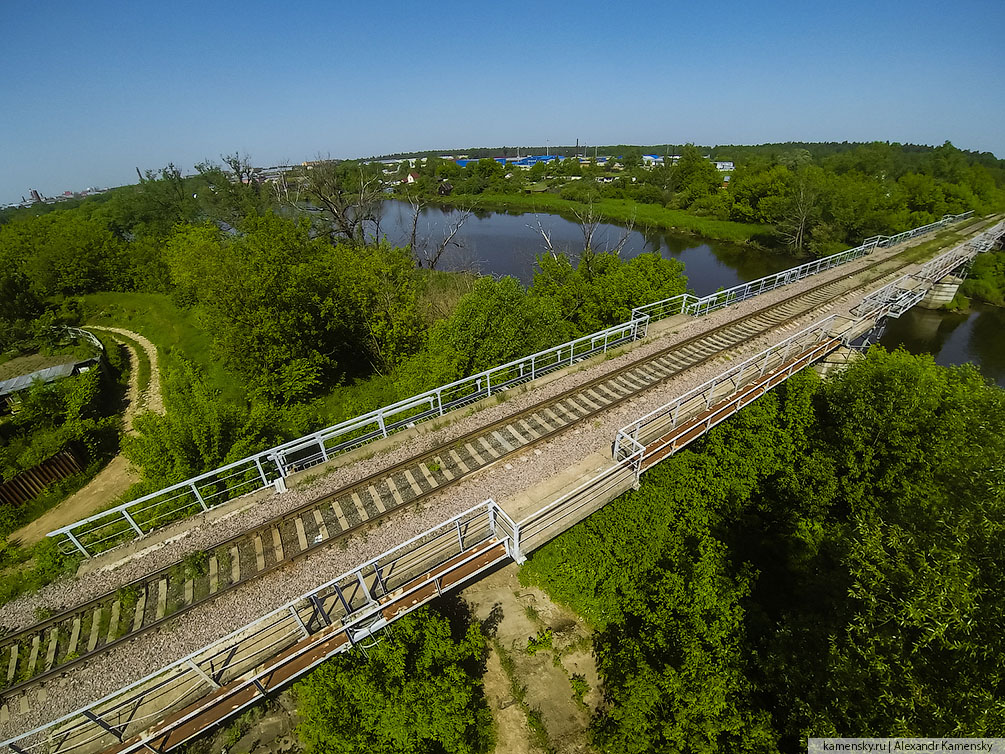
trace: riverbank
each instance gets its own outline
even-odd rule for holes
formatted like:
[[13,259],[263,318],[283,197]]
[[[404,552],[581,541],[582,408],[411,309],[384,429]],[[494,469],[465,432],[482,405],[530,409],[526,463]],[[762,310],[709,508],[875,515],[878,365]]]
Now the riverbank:
[[[669,209],[660,205],[646,204],[624,199],[598,199],[592,206],[595,213],[604,221],[622,224],[633,223],[636,228],[649,227],[712,239],[755,246],[770,250],[769,241],[774,228],[768,225],[741,223],[694,215],[685,211]],[[575,213],[587,210],[588,204],[564,199],[554,194],[540,192],[529,194],[500,194],[456,195],[448,197],[423,197],[431,203],[451,207],[463,206],[490,211],[544,212],[560,215],[567,220],[576,221]]]

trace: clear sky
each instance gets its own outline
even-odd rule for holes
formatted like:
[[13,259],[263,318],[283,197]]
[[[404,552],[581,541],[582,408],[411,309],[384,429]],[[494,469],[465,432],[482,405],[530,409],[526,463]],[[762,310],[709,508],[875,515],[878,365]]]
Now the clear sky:
[[157,168],[171,161],[184,168],[238,149],[260,166],[318,156],[351,157],[408,150],[547,143],[758,143],[772,141],[884,140],[939,144],[948,139],[959,147],[1005,154],[1005,2],[1001,0],[868,0],[776,2],[530,2],[493,5],[471,2],[213,2],[4,1],[0,16],[0,203],[16,200],[32,187],[50,195],[70,189],[135,182],[135,168]]

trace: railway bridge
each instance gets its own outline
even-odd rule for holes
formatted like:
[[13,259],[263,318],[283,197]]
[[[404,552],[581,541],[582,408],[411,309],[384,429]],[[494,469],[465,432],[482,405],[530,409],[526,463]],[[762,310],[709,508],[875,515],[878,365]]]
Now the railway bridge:
[[[879,326],[964,275],[975,257],[1001,241],[1005,223],[966,214],[887,238],[877,237],[847,251],[704,297],[687,294],[641,306],[619,325],[436,389],[225,466],[50,533],[63,549],[81,554],[95,584],[74,605],[42,621],[27,621],[0,639],[0,748],[17,753],[166,752],[289,683],[338,652],[366,645],[392,620],[506,562],[522,562],[529,553],[638,483],[641,475],[801,369],[844,360],[851,350],[868,344]],[[115,578],[123,567],[139,575],[122,584]]]

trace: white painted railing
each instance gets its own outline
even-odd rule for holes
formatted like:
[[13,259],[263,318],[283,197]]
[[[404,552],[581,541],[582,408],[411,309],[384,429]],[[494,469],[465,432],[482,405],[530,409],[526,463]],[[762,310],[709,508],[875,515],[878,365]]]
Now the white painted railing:
[[[758,396],[829,351],[835,339],[845,340],[864,321],[872,321],[883,313],[853,320],[834,314],[790,336],[619,429],[613,447],[614,464],[575,489],[550,502],[516,522],[492,500],[487,500],[372,559],[213,643],[80,710],[0,744],[16,754],[69,754],[94,750],[95,745],[111,746],[135,735],[157,720],[160,729],[125,750],[138,751],[163,733],[185,725],[208,708],[198,707],[187,715],[171,718],[180,709],[230,683],[230,693],[257,688],[221,714],[221,721],[277,689],[276,676],[286,683],[305,674],[329,657],[345,650],[440,593],[444,575],[469,566],[451,587],[469,582],[504,559],[503,555],[486,557],[486,546],[500,547],[508,558],[522,563],[525,553],[552,538],[632,486],[646,468],[644,461],[662,450],[662,445],[645,446],[648,434],[665,435],[698,412],[725,398],[740,407],[752,398],[743,391],[774,368],[780,378],[758,386]],[[287,653],[280,662],[275,655],[300,645],[293,658],[316,652],[311,663],[302,663],[292,675],[276,673],[292,657]],[[718,415],[700,426],[703,434],[724,419]],[[405,603],[388,617],[387,604]],[[334,635],[344,635],[344,642],[333,644]],[[790,361],[789,356],[802,353],[804,359]],[[319,653],[319,646],[331,646]]]
[[636,318],[626,322],[439,387],[207,472],[52,531],[47,536],[58,538],[66,552],[77,551],[86,556],[92,556],[146,534],[164,524],[192,514],[200,513],[234,498],[272,486],[289,474],[325,462],[342,453],[462,407],[642,337],[646,334],[647,318]]
[[650,321],[682,313],[699,316],[857,259],[878,247],[890,246],[971,216],[970,212],[957,215],[890,237],[877,236],[858,247],[703,297],[685,294],[635,308],[629,321],[434,389],[228,464],[49,532],[47,536],[56,538],[64,552],[76,551],[88,557],[104,552],[175,520],[206,511],[229,500],[273,486],[281,490],[281,480],[289,474],[325,462],[338,455],[421,422],[437,418],[453,410],[645,336]]
[[892,236],[876,236],[868,239],[860,246],[720,291],[699,298],[689,294],[655,302],[633,309],[633,316],[646,315],[653,320],[684,313],[693,316],[700,316],[834,268],[869,254],[877,248],[887,248],[928,233],[972,216],[973,212],[969,211],[958,215],[947,215],[941,220]]
[[643,433],[655,426],[663,433],[678,427],[681,421],[691,417],[680,413],[691,403],[703,401],[706,411],[723,393],[723,385],[731,393],[743,387],[749,380],[761,377],[774,365],[785,363],[790,354],[797,354],[801,348],[821,342],[830,336],[839,315],[832,315],[786,338],[743,361],[731,366],[706,382],[683,393],[674,399],[623,427],[616,434],[613,450],[615,460],[625,460],[642,452],[642,461],[653,451],[645,452]]
[[[146,750],[145,741],[156,742],[167,728],[158,728],[166,718],[224,686],[240,701],[228,707],[220,720],[261,699],[266,693],[306,673],[331,656],[349,650],[392,621],[430,601],[442,592],[468,582],[503,560],[517,557],[517,524],[493,500],[487,500],[369,560],[212,643],[107,696],[57,720],[0,743],[0,750],[33,754],[70,754],[103,750],[138,736],[153,725],[157,730],[123,750]],[[205,711],[201,706],[172,723],[179,727]],[[292,662],[297,670],[279,672]]]

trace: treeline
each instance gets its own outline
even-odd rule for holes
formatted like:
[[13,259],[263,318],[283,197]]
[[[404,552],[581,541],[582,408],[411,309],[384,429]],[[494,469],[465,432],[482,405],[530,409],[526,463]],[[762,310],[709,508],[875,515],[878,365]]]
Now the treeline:
[[481,682],[489,646],[484,628],[468,615],[463,604],[454,596],[441,599],[398,620],[373,647],[333,657],[295,686],[299,740],[308,754],[385,752],[397,754],[432,754],[437,751],[458,754],[482,754],[490,749],[494,737],[492,718]]
[[1005,392],[983,381],[973,367],[941,369],[930,358],[875,350],[841,376],[822,382],[811,374],[801,374],[649,473],[642,485],[534,553],[524,575],[588,619],[596,629],[594,649],[604,684],[605,703],[593,722],[594,742],[601,750],[615,752],[803,751],[809,736],[991,736],[1005,727],[1001,700],[1005,572],[1005,500],[999,471],[1005,461]]
[[952,305],[964,308],[969,305],[969,299],[974,299],[997,306],[1005,306],[1005,251],[997,250],[979,255],[975,260]]
[[686,145],[673,152],[679,159],[654,166],[643,166],[640,148],[625,149],[604,165],[570,160],[549,163],[539,162],[527,171],[486,158],[461,166],[433,156],[417,169],[402,165],[402,173],[418,171],[419,182],[399,186],[399,192],[438,195],[444,182],[451,184],[450,196],[504,195],[546,190],[576,204],[595,204],[607,199],[625,199],[716,219],[773,226],[774,235],[759,239],[799,254],[825,255],[853,246],[874,235],[892,234],[971,209],[982,215],[1005,208],[1005,163],[989,154],[962,151],[948,143],[936,148],[876,142],[869,144],[797,145],[766,145],[758,147],[722,147],[714,149],[715,156],[736,161],[728,182],[698,146]]
[[[71,323],[81,318],[77,299],[101,292],[129,293],[132,306],[163,306],[164,297],[211,336],[213,354],[247,398],[227,403],[184,352],[167,352],[162,360],[167,414],[139,420],[140,438],[126,442],[126,450],[144,470],[146,488],[169,483],[248,452],[626,319],[637,302],[676,296],[687,287],[680,263],[647,253],[626,263],[615,255],[586,250],[577,260],[554,254],[543,256],[532,284],[526,288],[513,278],[475,278],[420,268],[412,249],[391,247],[379,239],[379,190],[373,191],[376,167],[328,161],[276,187],[258,184],[243,161],[233,158],[229,170],[204,166],[189,179],[171,166],[130,187],[72,209],[15,217],[0,226],[0,289],[6,292],[0,312],[0,351],[12,354],[36,348],[38,335],[58,316]],[[350,396],[332,402],[333,392]]]

